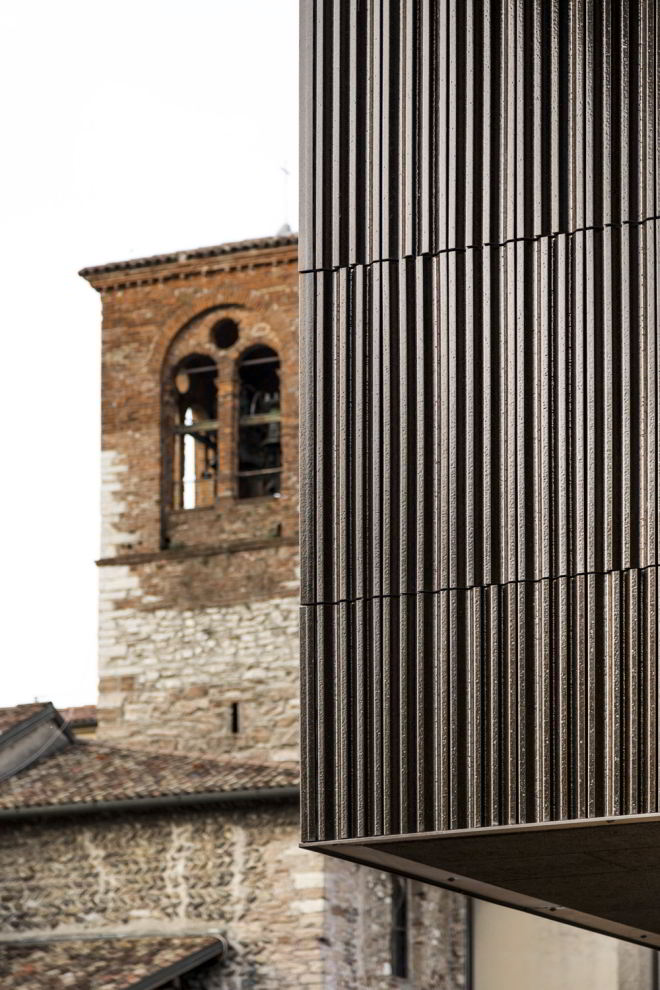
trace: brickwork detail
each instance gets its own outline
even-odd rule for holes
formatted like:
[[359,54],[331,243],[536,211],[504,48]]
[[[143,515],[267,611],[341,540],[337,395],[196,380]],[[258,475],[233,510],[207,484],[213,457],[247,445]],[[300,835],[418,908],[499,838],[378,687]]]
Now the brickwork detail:
[[[296,244],[285,243],[276,248],[240,251],[230,264],[209,266],[208,257],[195,264],[185,255],[158,268],[158,276],[131,284],[129,279],[105,273],[86,273],[103,298],[102,535],[99,623],[99,738],[149,745],[261,758],[296,758],[298,747],[298,624],[296,606],[299,584],[298,548],[298,285]],[[280,358],[282,474],[279,497],[237,499],[234,479],[237,456],[237,361],[245,350],[256,345],[271,347]],[[195,509],[176,509],[172,497],[172,398],[177,366],[193,353],[217,369],[217,481],[211,504]],[[220,318],[235,320],[239,337],[228,347],[217,347],[214,328]],[[240,733],[231,733],[230,705],[240,705]]]
[[[248,251],[241,266],[210,272],[201,260],[197,272],[184,263],[173,263],[157,282],[107,289],[102,278],[88,277],[102,291],[103,309],[102,368],[102,439],[107,492],[114,502],[104,507],[104,526],[111,525],[115,535],[102,554],[109,557],[119,541],[134,552],[157,551],[164,544],[187,545],[221,541],[229,537],[249,539],[277,529],[284,536],[296,536],[298,523],[298,284],[296,247],[289,245],[268,253]],[[215,507],[170,513],[164,484],[167,438],[161,434],[172,370],[180,359],[193,352],[211,357],[218,365],[218,416],[221,427],[221,463],[226,481],[233,468],[236,420],[231,404],[236,361],[242,352],[256,343],[272,347],[280,357],[282,448],[282,497],[238,501],[229,482],[219,486]],[[239,325],[239,339],[230,349],[220,351],[212,345],[211,330],[218,317],[230,314]]]

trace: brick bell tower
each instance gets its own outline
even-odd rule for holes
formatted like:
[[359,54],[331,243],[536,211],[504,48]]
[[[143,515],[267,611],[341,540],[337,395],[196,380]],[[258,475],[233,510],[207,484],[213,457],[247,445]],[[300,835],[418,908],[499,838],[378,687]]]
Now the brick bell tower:
[[298,753],[298,301],[296,236],[282,236],[87,268],[80,273],[101,295],[103,311],[102,356],[102,541],[100,575],[99,670],[99,737],[176,751],[240,755],[250,759],[293,759]]

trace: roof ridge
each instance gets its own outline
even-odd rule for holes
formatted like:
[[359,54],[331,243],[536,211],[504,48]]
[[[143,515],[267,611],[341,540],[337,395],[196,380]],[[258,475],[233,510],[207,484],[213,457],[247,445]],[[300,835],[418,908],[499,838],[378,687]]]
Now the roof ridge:
[[84,278],[96,275],[109,274],[116,271],[135,270],[165,264],[172,264],[202,258],[237,253],[242,251],[264,249],[298,244],[298,233],[261,237],[229,242],[200,248],[175,251],[86,267],[80,270],[78,274]]

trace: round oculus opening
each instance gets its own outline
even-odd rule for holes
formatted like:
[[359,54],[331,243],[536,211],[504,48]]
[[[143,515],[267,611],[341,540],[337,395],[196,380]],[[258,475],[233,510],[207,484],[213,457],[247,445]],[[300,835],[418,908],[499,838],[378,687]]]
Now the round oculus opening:
[[239,329],[238,324],[232,319],[227,317],[221,319],[214,324],[211,329],[211,341],[220,349],[226,349],[231,347],[237,342],[239,335]]

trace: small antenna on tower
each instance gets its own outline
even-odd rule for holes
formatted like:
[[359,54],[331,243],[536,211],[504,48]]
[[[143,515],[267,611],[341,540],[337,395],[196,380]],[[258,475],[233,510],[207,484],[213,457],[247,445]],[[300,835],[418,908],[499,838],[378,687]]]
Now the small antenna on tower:
[[290,172],[285,166],[279,166],[283,174],[283,213],[284,221],[277,233],[277,236],[284,236],[291,233],[291,228],[287,220],[288,214],[288,184]]

